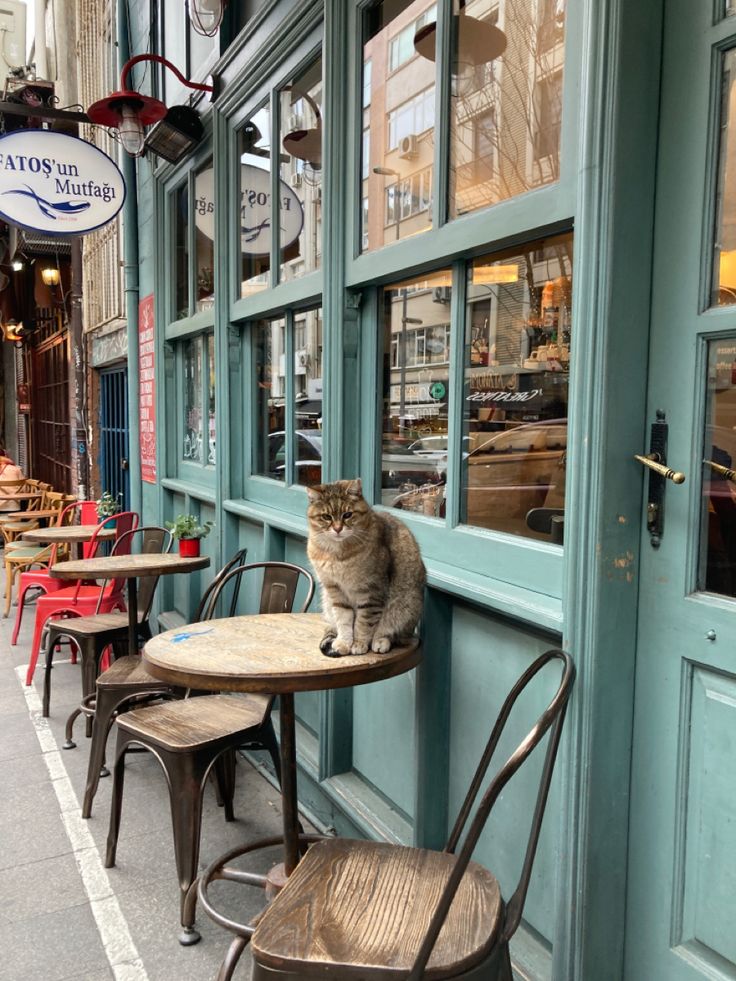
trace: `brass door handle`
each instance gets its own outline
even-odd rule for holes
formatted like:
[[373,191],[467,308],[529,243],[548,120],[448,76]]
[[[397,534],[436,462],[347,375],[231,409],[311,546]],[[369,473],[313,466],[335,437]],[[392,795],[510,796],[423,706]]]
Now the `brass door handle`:
[[726,480],[733,483],[736,483],[736,470],[730,469],[715,462],[707,459],[703,461],[703,462]]
[[663,464],[659,453],[651,453],[647,455],[634,455],[634,459],[641,463],[662,477],[670,480],[676,484],[681,484],[685,482],[686,476],[684,473],[675,471]]

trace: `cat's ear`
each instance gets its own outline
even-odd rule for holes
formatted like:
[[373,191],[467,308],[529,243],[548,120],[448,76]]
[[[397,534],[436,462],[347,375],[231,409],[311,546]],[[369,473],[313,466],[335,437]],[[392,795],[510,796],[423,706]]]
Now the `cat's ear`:
[[324,490],[324,485],[317,485],[313,486],[309,486],[306,488],[309,501],[313,503],[320,499]]
[[362,497],[362,483],[360,478],[355,479],[343,482],[345,491],[349,496],[358,498]]

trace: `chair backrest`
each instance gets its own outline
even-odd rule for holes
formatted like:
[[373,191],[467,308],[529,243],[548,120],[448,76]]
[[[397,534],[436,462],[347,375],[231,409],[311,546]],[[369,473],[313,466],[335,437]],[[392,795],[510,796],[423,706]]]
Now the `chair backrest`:
[[[237,565],[242,565],[247,555],[247,547],[242,547],[233,556],[219,571],[205,590],[198,605],[194,618],[194,623],[204,619],[204,614],[209,605],[212,594],[224,576]],[[230,607],[229,616],[234,616],[237,605],[242,574],[234,579],[233,592]]]
[[[124,537],[126,533],[137,528],[139,517],[138,512],[117,512],[105,518],[97,525],[89,541],[83,551],[83,558],[95,558],[100,545],[106,541],[100,537],[100,533],[112,525],[115,527],[116,535],[113,547],[120,546],[116,554],[128,554],[131,546],[130,540]],[[112,580],[110,591],[114,593],[121,593],[124,587],[125,580],[121,578]],[[84,580],[78,580],[74,595],[74,603],[77,599]],[[103,582],[103,591],[106,586]]]
[[529,882],[567,706],[575,675],[574,665],[569,655],[553,648],[536,659],[518,680],[504,702],[445,848],[446,852],[455,854],[507,721],[520,694],[543,667],[553,660],[562,664],[562,676],[556,692],[542,714],[508,759],[496,773],[482,797],[471,820],[450,875],[441,895],[418,955],[407,981],[420,981],[455,894],[493,806],[509,780],[516,773],[549,731],[549,738],[519,884],[505,907],[502,939],[508,941],[519,925]]
[[[201,619],[207,620],[213,617],[219,597],[229,581],[237,578],[238,586],[243,575],[263,569],[263,577],[260,600],[259,613],[285,613],[292,612],[295,596],[301,580],[306,584],[307,594],[299,612],[306,612],[314,595],[315,587],[314,579],[306,569],[291,563],[271,561],[235,566],[219,578],[202,613]],[[234,614],[233,606],[230,615]]]
[[[125,532],[118,537],[113,546],[111,554],[165,554],[170,552],[173,542],[173,536],[169,530],[159,526],[143,526]],[[139,619],[147,620],[150,614],[156,587],[160,577],[156,576],[145,576],[140,579],[137,590],[137,603]],[[98,602],[98,609],[104,595],[105,584],[103,584]]]

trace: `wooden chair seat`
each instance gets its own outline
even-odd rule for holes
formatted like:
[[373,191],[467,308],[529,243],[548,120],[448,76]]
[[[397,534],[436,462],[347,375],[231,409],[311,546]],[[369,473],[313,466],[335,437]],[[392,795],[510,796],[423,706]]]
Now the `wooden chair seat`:
[[195,750],[201,745],[212,744],[221,738],[229,742],[237,741],[237,734],[263,724],[270,710],[271,700],[268,695],[207,695],[175,701],[170,701],[120,714],[117,719],[117,726],[131,734],[145,739],[146,743],[156,745],[171,752]]
[[161,682],[154,678],[144,666],[141,656],[126,655],[115,660],[97,679],[97,686],[107,688],[150,685],[159,688],[167,687]]
[[[48,628],[63,630],[68,636],[92,636],[103,633],[108,633],[119,630],[127,633],[128,623],[128,613],[116,611],[109,613],[92,615],[83,617],[56,619],[47,622]],[[138,623],[144,622],[145,611],[138,611]]]
[[[348,979],[387,978],[405,979],[412,967],[451,870],[457,859],[455,855],[382,843],[333,838],[312,845],[285,886],[260,919],[250,944],[257,963],[285,971],[298,970],[298,976]],[[492,949],[502,918],[502,902],[498,882],[490,872],[472,861],[466,870],[434,948],[424,975],[427,979],[451,978],[483,961]]]
[[40,527],[40,521],[32,519],[24,520],[13,519],[11,520],[2,520],[2,528],[4,532],[11,534],[18,534]]

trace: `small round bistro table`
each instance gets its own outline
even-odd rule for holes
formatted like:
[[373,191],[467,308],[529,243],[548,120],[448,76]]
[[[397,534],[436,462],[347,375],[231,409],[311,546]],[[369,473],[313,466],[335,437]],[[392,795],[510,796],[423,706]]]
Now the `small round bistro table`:
[[294,693],[299,692],[336,689],[387,679],[409,671],[419,663],[421,655],[418,639],[383,654],[372,653],[336,658],[324,656],[318,648],[326,627],[321,615],[308,613],[262,614],[205,621],[166,631],[148,640],[143,650],[144,665],[153,676],[173,686],[204,690],[277,694],[281,697],[279,714],[284,862],[265,878],[225,867],[236,856],[279,842],[269,839],[229,851],[211,864],[200,881],[200,900],[212,919],[242,936],[251,929],[226,919],[213,909],[206,896],[206,887],[213,878],[227,878],[276,890],[298,864],[300,840],[297,801]]
[[[183,558],[176,553],[113,555],[58,563],[49,570],[52,577],[66,579],[128,579],[128,639],[129,653],[134,655],[138,653],[138,619],[136,582],[138,578],[197,571],[209,566],[211,560],[206,556]],[[43,529],[48,532],[54,529]]]

